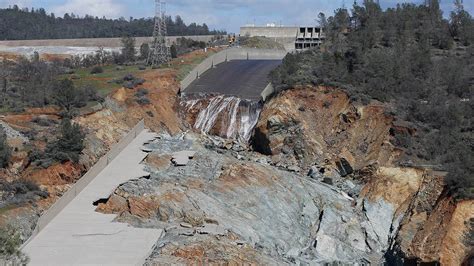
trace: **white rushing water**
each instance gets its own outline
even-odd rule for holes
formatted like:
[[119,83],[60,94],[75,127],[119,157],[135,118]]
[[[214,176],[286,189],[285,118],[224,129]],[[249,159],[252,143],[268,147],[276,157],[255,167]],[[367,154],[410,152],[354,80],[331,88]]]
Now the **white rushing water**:
[[184,103],[188,112],[197,111],[198,113],[194,123],[194,128],[197,129],[206,134],[214,133],[228,139],[234,139],[246,143],[249,141],[253,130],[257,123],[261,110],[261,105],[258,101],[244,100],[237,97],[221,95],[209,98],[189,100]]

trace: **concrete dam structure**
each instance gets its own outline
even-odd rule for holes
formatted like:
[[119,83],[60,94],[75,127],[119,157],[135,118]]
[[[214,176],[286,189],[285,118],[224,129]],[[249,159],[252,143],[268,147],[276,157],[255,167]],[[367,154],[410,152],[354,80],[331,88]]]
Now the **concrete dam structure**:
[[272,39],[279,43],[283,44],[286,50],[290,51],[295,50],[303,50],[319,46],[321,45],[325,38],[325,34],[320,27],[296,27],[270,26],[262,27],[250,26],[240,27],[240,36],[253,37],[264,37]]

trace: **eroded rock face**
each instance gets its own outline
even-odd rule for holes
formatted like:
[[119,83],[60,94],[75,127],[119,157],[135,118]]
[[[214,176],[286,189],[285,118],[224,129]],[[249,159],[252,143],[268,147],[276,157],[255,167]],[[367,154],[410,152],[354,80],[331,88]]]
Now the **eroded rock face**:
[[[164,135],[148,146],[151,158],[167,158],[173,153],[185,150],[196,150],[194,158],[185,166],[156,164],[154,159],[146,164],[151,177],[127,183],[118,188],[109,201],[99,211],[119,210],[121,222],[128,222],[135,226],[156,227],[166,229],[166,235],[158,241],[157,248],[149,260],[150,264],[157,263],[193,263],[193,259],[222,263],[245,261],[249,263],[269,263],[273,264],[306,263],[313,264],[339,262],[348,264],[359,263],[380,263],[389,247],[389,240],[392,236],[391,228],[396,207],[384,198],[359,203],[333,187],[305,176],[281,170],[264,162],[257,162],[245,159],[251,157],[241,156],[222,150],[215,151],[203,147],[197,136],[172,137]],[[118,201],[120,206],[129,206],[126,210],[116,207]]]
[[348,163],[348,169],[359,170],[372,164],[388,165],[397,155],[389,141],[389,134],[393,119],[385,115],[383,107],[375,105],[363,106],[356,106],[350,103],[348,96],[340,90],[322,87],[316,88],[301,88],[285,91],[265,104],[254,134],[253,146],[256,150],[266,154],[273,155],[275,160],[279,160],[294,163],[306,171],[313,165],[327,166],[340,171],[339,162],[342,167],[344,161]]

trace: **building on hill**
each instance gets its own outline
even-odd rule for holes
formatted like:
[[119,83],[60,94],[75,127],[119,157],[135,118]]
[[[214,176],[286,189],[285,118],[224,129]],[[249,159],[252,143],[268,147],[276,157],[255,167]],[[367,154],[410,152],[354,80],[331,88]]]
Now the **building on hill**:
[[265,26],[259,26],[252,25],[248,26],[244,26],[240,28],[240,36],[253,37],[263,37],[270,38],[284,45],[286,50],[304,50],[321,45],[325,38],[325,36],[320,27],[308,26],[293,26],[293,27],[269,25]]

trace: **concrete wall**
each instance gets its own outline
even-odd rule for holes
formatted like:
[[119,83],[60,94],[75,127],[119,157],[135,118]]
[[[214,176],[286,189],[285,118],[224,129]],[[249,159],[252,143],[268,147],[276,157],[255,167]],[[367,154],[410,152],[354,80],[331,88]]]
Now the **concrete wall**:
[[299,30],[299,27],[241,27],[240,30],[240,36],[244,37],[245,36],[252,37],[261,36],[269,38],[293,38],[293,42],[295,40]]
[[300,27],[240,27],[240,36],[245,37],[243,36],[256,37],[264,37],[272,39],[276,42],[283,45],[287,51],[291,51],[295,49],[295,41]]
[[33,232],[29,239],[23,245],[23,247],[51,222],[62,210],[100,173],[106,168],[109,163],[119,155],[121,151],[127,147],[145,128],[144,120],[142,120],[124,137],[119,142],[113,146],[109,152],[105,155],[79,180],[59,199],[45,212],[42,215],[39,219]]
[[272,83],[269,83],[266,88],[262,91],[261,96],[261,97],[264,103],[274,92],[275,91],[273,86]]
[[233,48],[224,50],[210,57],[205,60],[191,71],[181,82],[181,92],[185,91],[188,86],[201,75],[211,68],[216,66],[221,63],[228,61],[235,60],[271,60],[282,59],[286,56],[287,52],[284,50],[262,49],[242,48]]
[[[25,46],[29,47],[32,46],[56,46],[79,47],[99,47],[116,48],[122,46],[121,42],[121,38],[86,38],[82,39],[61,39],[39,40],[27,40],[5,41],[0,41],[0,46],[12,47]],[[217,36],[211,35],[201,35],[197,36],[170,36],[166,38],[170,44],[175,43],[177,39],[183,37],[195,40],[196,41],[201,41],[208,42],[213,40]],[[153,37],[136,37],[136,43],[137,47],[141,46],[145,42],[151,42]]]

